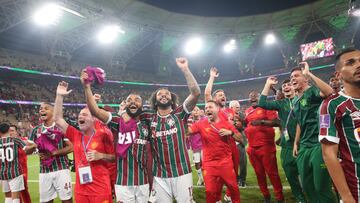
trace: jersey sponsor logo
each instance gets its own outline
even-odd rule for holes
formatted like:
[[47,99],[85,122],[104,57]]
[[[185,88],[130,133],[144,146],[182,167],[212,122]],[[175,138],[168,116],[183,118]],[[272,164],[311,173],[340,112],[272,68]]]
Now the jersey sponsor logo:
[[169,135],[176,134],[178,130],[177,128],[173,128],[171,129],[163,131],[160,131],[156,132],[155,136],[158,137],[166,136]]
[[320,115],[319,120],[320,118],[320,128],[330,128],[330,115],[328,114],[323,114],[325,115]]
[[123,133],[119,132],[118,135],[118,144],[131,144],[135,138],[136,134],[136,132],[134,131],[130,131],[132,132]]
[[141,139],[136,139],[134,142],[135,144],[144,145],[147,143],[147,140]]
[[360,111],[356,111],[350,114],[350,115],[352,119],[352,120],[356,121],[354,120],[360,120]]

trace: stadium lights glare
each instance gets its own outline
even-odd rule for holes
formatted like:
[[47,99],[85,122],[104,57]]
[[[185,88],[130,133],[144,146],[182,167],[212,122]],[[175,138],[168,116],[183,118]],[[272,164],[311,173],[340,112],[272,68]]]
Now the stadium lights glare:
[[274,34],[272,33],[270,33],[266,35],[265,38],[265,44],[270,45],[275,43],[276,42],[276,38]]
[[198,53],[202,48],[203,42],[201,38],[199,37],[194,37],[196,38],[192,38],[187,41],[185,45],[185,52],[189,55],[193,55]]
[[355,17],[360,17],[360,1],[358,0],[351,0],[350,5],[349,3],[350,7],[348,11],[348,14]]
[[59,21],[59,20],[63,13],[63,11],[60,6],[57,5],[53,3],[49,3],[41,7],[37,10],[33,16],[33,19],[35,23],[41,26],[56,25]]
[[236,40],[233,39],[231,40],[226,44],[224,46],[224,51],[225,53],[229,53],[236,49]]
[[119,33],[122,34],[126,33],[119,27],[121,26],[115,25],[108,25],[110,26],[105,26],[104,28],[100,30],[97,36],[97,37],[99,41],[100,42],[104,44],[108,44],[112,42],[118,37]]

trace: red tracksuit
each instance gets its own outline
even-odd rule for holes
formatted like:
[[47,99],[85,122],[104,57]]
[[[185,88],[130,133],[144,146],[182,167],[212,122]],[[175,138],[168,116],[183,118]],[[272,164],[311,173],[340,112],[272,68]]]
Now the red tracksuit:
[[[235,139],[231,137],[229,140],[228,139],[232,152],[232,159],[234,167],[235,173],[238,174],[239,167],[240,161],[240,156],[239,151],[236,145]],[[235,112],[230,108],[226,108],[222,110],[219,113],[221,119],[227,120],[231,123],[229,124],[233,124],[233,120],[235,115]],[[231,194],[230,190],[227,187],[225,195],[230,196]],[[221,199],[221,195],[220,195],[219,199],[220,201]]]
[[[20,191],[20,199],[22,203],[31,203],[31,200],[28,188],[28,176],[27,159],[27,155],[25,151],[23,150],[19,150],[19,154],[20,164],[23,171],[24,185],[25,190]],[[23,137],[20,138],[24,141],[27,141],[27,138]]]
[[206,203],[214,203],[218,201],[218,197],[221,196],[222,186],[225,184],[232,194],[230,196],[233,203],[240,203],[240,193],[237,184],[236,179],[236,175],[234,169],[232,158],[232,151],[229,142],[229,136],[223,136],[223,137],[219,135],[219,130],[223,128],[226,129],[231,130],[234,132],[239,132],[230,123],[221,119],[218,123],[211,123],[206,119],[195,123],[190,127],[193,133],[199,132],[201,134],[203,155],[203,172],[205,184],[206,196]]
[[255,126],[251,125],[251,122],[257,120],[272,120],[277,119],[277,115],[276,111],[271,111],[258,107],[249,107],[245,112],[245,122],[247,123],[247,127],[245,129],[245,133],[248,139],[249,146],[247,149],[248,156],[257,176],[258,183],[262,194],[266,197],[271,196],[267,187],[266,173],[267,174],[274,188],[275,195],[277,200],[285,200],[282,191],[282,186],[278,171],[276,155],[276,149],[274,141],[275,133],[273,127],[261,126]]

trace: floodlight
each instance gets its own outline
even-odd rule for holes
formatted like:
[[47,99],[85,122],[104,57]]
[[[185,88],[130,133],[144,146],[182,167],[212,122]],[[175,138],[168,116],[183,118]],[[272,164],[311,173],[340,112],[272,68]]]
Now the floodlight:
[[201,38],[199,37],[195,37],[190,39],[186,42],[185,47],[185,52],[190,55],[197,54],[202,48],[203,42]]
[[265,36],[265,40],[264,38],[265,42],[265,44],[270,45],[275,43],[276,42],[276,38],[274,34],[273,33],[269,33]]
[[115,25],[110,25],[103,27],[99,32],[97,36],[97,37],[99,41],[100,42],[104,44],[108,44],[112,42],[118,37],[119,33],[124,34],[125,32],[119,27],[121,26]]
[[358,0],[351,0],[349,6],[348,14],[351,15],[355,17],[360,17],[360,1]]
[[53,3],[49,3],[41,7],[37,10],[33,16],[33,19],[35,23],[41,26],[56,25],[59,21],[59,20],[63,13],[63,11],[59,5]]
[[226,44],[225,43],[223,50],[224,48],[224,52],[229,53],[236,49],[236,40],[232,39]]

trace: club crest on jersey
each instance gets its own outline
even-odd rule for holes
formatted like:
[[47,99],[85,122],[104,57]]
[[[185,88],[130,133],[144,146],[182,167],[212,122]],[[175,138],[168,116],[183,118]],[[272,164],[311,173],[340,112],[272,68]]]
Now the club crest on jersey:
[[300,102],[301,106],[306,106],[307,104],[307,100],[306,99],[302,99]]
[[320,115],[319,120],[320,120],[319,122],[320,124],[320,128],[330,128],[330,115],[328,114],[324,114],[326,115]]
[[350,115],[353,121],[360,120],[360,111],[354,111],[356,112],[352,112]]
[[174,126],[175,122],[173,118],[168,118],[166,122],[167,122],[167,123],[170,127]]
[[149,135],[148,134],[148,129],[146,127],[142,127],[142,131],[145,136]]

